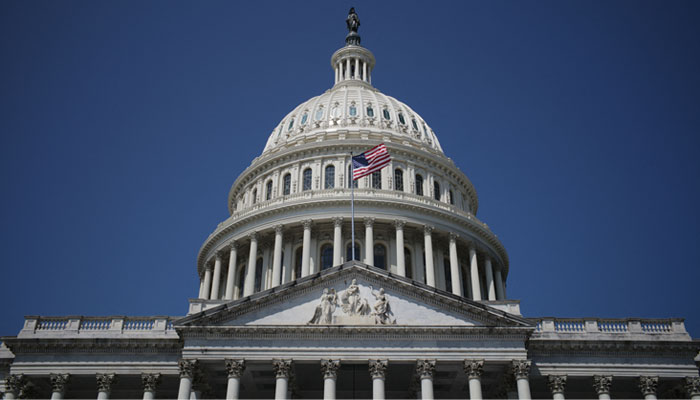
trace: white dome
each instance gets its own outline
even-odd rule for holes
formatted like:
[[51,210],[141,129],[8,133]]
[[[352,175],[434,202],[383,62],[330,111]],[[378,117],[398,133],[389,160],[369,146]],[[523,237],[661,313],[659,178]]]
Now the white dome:
[[362,80],[344,80],[322,94],[302,103],[284,117],[269,136],[263,154],[285,147],[289,144],[316,140],[318,136],[340,131],[365,131],[376,134],[389,135],[388,140],[434,150],[442,154],[442,149],[436,136],[424,119],[404,103],[386,95]]

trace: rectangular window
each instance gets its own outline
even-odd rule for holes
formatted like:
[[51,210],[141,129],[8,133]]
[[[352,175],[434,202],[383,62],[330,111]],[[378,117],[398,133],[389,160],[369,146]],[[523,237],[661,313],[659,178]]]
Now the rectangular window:
[[372,187],[374,189],[380,189],[382,188],[381,179],[381,171],[376,171],[371,174]]

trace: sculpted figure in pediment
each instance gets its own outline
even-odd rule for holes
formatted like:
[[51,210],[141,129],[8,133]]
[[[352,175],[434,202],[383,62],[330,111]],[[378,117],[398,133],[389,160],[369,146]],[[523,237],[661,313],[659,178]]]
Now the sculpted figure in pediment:
[[391,316],[393,316],[390,305],[382,287],[378,291],[374,291],[370,285],[371,294],[375,297],[376,301],[373,307],[373,311],[372,313],[375,317],[375,324],[380,324],[384,325],[389,324],[396,324],[396,318],[392,319]]
[[321,303],[316,307],[315,312],[312,318],[307,324],[333,324],[333,314],[337,306],[337,295],[334,289],[330,289],[326,288],[323,292],[321,299]]
[[342,294],[340,297],[342,310],[349,315],[366,315],[370,313],[368,302],[360,297],[360,290],[356,280],[354,278],[348,287]]

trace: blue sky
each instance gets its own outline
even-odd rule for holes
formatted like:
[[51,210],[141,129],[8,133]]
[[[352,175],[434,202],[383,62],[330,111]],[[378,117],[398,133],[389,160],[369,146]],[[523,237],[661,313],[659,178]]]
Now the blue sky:
[[112,1],[3,1],[0,5],[0,209],[0,336],[17,334],[26,315],[185,315],[188,298],[197,296],[196,256],[203,239],[227,216],[226,199],[231,183],[262,150],[268,135],[290,109],[332,86],[331,54],[344,44],[346,10],[354,5],[360,15],[362,42],[377,58],[372,83],[383,92],[407,103],[433,127],[447,153],[475,184],[481,202],[478,216],[498,234],[511,256],[508,297],[520,300],[524,316],[684,317],[692,335],[700,335],[697,288],[700,281],[700,159],[700,23],[700,3],[687,1],[389,2],[362,1],[248,2]]

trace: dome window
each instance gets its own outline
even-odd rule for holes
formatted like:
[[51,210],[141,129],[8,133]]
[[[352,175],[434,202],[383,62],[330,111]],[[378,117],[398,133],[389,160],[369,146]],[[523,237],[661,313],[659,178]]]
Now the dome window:
[[412,121],[413,129],[417,131],[418,129],[417,123],[415,119],[412,119]]
[[323,119],[324,112],[323,108],[319,108],[316,112],[315,117],[316,120],[319,121]]
[[283,195],[289,195],[291,191],[291,174],[287,173],[283,178]]
[[272,180],[268,180],[268,181],[266,184],[266,192],[265,196],[266,200],[271,200],[272,196],[272,187],[273,185]]
[[420,174],[416,174],[415,179],[415,191],[416,195],[423,196],[423,178]]
[[309,167],[303,171],[303,189],[301,190],[306,191],[311,190],[312,186],[312,171]]
[[407,124],[406,123],[404,117],[402,113],[399,113],[398,116],[399,122],[403,125]]
[[337,105],[332,108],[331,113],[332,117],[336,118],[340,117],[340,109]]
[[383,109],[383,115],[384,119],[389,120],[391,119],[391,117],[388,109],[384,108],[386,109]]
[[372,105],[368,106],[366,110],[367,114],[368,117],[373,118],[374,116],[374,112],[372,106],[370,106]]
[[382,189],[381,170],[380,171],[376,171],[372,173],[371,178],[371,184],[373,189]]
[[351,105],[349,108],[349,115],[353,117],[357,116],[357,109],[355,105]]
[[399,191],[403,191],[403,172],[400,168],[396,168],[394,172],[394,180],[395,184],[394,186],[395,190]]
[[441,191],[440,184],[436,181],[434,181],[434,199],[440,201],[441,197]]
[[324,244],[322,247],[320,252],[321,256],[321,270],[330,269],[333,265],[333,248],[331,244]]
[[427,130],[425,124],[422,125],[424,134],[427,138],[428,135]]
[[304,113],[301,120],[301,125],[305,125],[308,119],[308,113]]
[[324,188],[327,189],[332,189],[334,188],[335,180],[335,167],[332,165],[328,165],[325,169],[325,177]]
[[252,194],[252,204],[256,204],[257,196],[257,189],[253,189]]
[[291,119],[288,126],[288,131],[291,131],[294,123],[294,119]]

